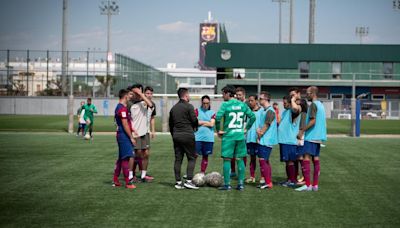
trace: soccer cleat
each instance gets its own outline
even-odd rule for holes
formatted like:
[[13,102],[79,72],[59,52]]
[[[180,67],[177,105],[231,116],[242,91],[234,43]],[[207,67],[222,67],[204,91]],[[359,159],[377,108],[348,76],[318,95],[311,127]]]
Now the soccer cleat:
[[191,180],[186,180],[184,183],[184,187],[188,188],[189,189],[199,189],[199,187],[197,187],[197,186],[193,184]]
[[138,178],[136,176],[132,176],[134,177],[129,180],[129,181],[133,183],[137,183],[140,182]]
[[174,186],[176,189],[183,189],[186,188],[182,185],[182,181],[177,181]]
[[302,176],[301,176],[296,180],[299,182],[303,182],[304,181],[304,177]]
[[230,174],[231,179],[232,178],[237,176],[238,175],[234,172],[233,172],[231,173]]
[[260,183],[259,187],[258,185],[257,187],[261,189],[272,189],[273,185],[272,183],[267,184],[265,183]]
[[245,180],[247,181],[244,182],[249,183],[255,183],[256,182],[255,177],[251,177]]
[[147,180],[154,180],[154,177],[149,175],[146,175],[145,178]]
[[312,187],[310,186],[304,185],[300,187],[295,189],[295,191],[300,191],[298,192],[303,191],[312,191]]
[[145,177],[143,178],[141,178],[140,181],[142,183],[151,183],[152,181],[152,179],[148,179]]
[[295,184],[298,185],[305,185],[305,181],[299,181]]
[[134,184],[130,183],[129,182],[126,186],[127,189],[135,189],[136,187]]
[[312,186],[312,191],[318,191],[319,187],[318,189],[318,185],[314,185],[316,186]]
[[224,185],[224,186],[217,188],[220,190],[224,191],[228,191],[232,190],[232,187],[229,185]]
[[293,188],[297,185],[295,183],[288,181],[281,184],[281,186],[285,187],[289,187]]
[[244,189],[244,185],[240,184],[238,186],[237,184],[236,190],[243,191]]
[[118,181],[114,181],[116,182],[113,182],[112,186],[115,187],[120,187],[121,185],[122,184]]

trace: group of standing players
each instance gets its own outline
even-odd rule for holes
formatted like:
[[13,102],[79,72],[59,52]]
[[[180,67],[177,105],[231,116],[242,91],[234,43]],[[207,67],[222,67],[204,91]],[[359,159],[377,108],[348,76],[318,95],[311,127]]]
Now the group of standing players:
[[[258,187],[262,189],[269,189],[273,188],[272,177],[272,170],[270,162],[270,156],[273,146],[279,144],[281,162],[285,162],[285,167],[287,176],[286,181],[279,183],[283,186],[292,187],[297,191],[318,191],[318,183],[320,170],[319,155],[322,142],[326,141],[326,121],[324,107],[317,97],[318,88],[313,86],[307,88],[306,99],[302,99],[299,88],[290,88],[288,95],[283,97],[284,110],[279,117],[279,111],[271,103],[271,95],[264,90],[258,95],[250,95],[246,101],[244,88],[227,86],[222,89],[222,94],[224,101],[216,114],[210,108],[210,100],[209,96],[203,96],[201,100],[202,104],[201,108],[197,109],[199,123],[207,124],[199,127],[196,133],[196,151],[203,156],[201,164],[201,172],[205,172],[208,161],[208,156],[212,153],[214,134],[213,128],[214,124],[218,135],[222,139],[221,146],[221,156],[223,160],[223,167],[224,185],[221,190],[231,190],[231,177],[237,176],[238,182],[236,189],[244,190],[244,183],[256,183],[255,174],[258,158],[261,176]],[[247,156],[251,156],[249,167],[250,177],[245,180],[245,169],[247,161]],[[311,173],[310,164],[312,160],[314,167],[313,183],[310,177]],[[299,168],[301,168],[303,177],[298,179]],[[220,128],[223,119],[223,129]],[[311,102],[309,107],[307,101]],[[203,131],[202,128],[209,128]],[[236,165],[238,173],[236,175]]]
[[[319,156],[321,144],[326,140],[326,121],[324,107],[317,97],[318,88],[314,86],[307,88],[306,100],[301,98],[300,90],[296,88],[290,89],[288,95],[283,98],[284,111],[279,116],[279,110],[274,109],[271,103],[271,95],[264,90],[258,95],[250,95],[246,101],[244,88],[227,86],[222,89],[222,94],[224,101],[217,113],[211,109],[211,98],[206,95],[201,98],[201,106],[196,109],[189,103],[189,93],[187,89],[182,88],[178,90],[179,102],[170,110],[169,123],[170,131],[174,144],[175,158],[174,169],[176,182],[175,188],[180,189],[184,188],[198,189],[192,182],[193,174],[197,155],[202,156],[200,171],[205,174],[208,164],[208,157],[213,153],[214,135],[214,127],[221,140],[221,156],[223,160],[223,172],[224,184],[219,190],[231,190],[231,177],[237,176],[238,180],[237,190],[243,190],[245,182],[250,183],[256,183],[255,174],[258,158],[261,176],[258,187],[262,189],[269,189],[273,188],[270,156],[273,146],[279,144],[280,154],[280,160],[285,163],[287,180],[281,183],[282,186],[293,187],[297,191],[318,191],[318,182],[320,169]],[[134,154],[142,164],[141,181],[148,181],[154,179],[146,174],[150,144],[149,132],[154,132],[154,126],[150,129],[155,107],[154,103],[143,94],[139,88],[134,86],[126,90],[122,89],[119,93],[120,102],[115,111],[115,116],[117,127],[117,140],[119,148],[119,157],[116,163],[114,175],[114,186],[120,186],[118,177],[122,168],[127,188],[134,188]],[[181,172],[181,167],[184,154],[188,158],[188,163],[186,180],[182,183]],[[250,177],[245,180],[245,173],[248,154],[250,158]],[[311,160],[314,166],[313,182],[311,184]],[[304,180],[297,180],[300,166]],[[129,100],[135,101],[129,108]]]

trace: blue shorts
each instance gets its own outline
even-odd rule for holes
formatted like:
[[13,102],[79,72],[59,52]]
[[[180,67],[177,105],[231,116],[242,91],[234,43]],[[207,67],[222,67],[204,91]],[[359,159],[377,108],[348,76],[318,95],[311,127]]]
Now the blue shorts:
[[84,129],[86,125],[87,124],[81,123],[79,123],[79,128],[83,128]]
[[272,149],[271,147],[260,145],[258,143],[257,156],[260,158],[262,158],[266,160],[270,160],[269,159]]
[[281,161],[296,161],[297,159],[297,145],[284,144],[280,144],[280,149]]
[[247,148],[247,153],[252,156],[256,156],[258,152],[258,144],[256,143],[248,143],[246,144]]
[[297,158],[304,155],[304,146],[297,146],[297,149],[296,154]]
[[320,145],[321,144],[312,142],[306,141],[304,143],[304,154],[308,154],[312,156],[319,156],[320,154]]
[[118,158],[122,160],[127,158],[134,157],[134,146],[130,140],[125,136],[117,136],[117,141],[119,150],[119,154]]
[[213,152],[213,142],[197,141],[196,142],[196,151],[198,155],[207,156],[212,154]]

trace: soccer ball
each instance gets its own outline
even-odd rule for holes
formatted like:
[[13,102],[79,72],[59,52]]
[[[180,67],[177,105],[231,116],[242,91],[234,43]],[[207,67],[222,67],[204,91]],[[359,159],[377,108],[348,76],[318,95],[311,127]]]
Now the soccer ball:
[[221,174],[217,172],[211,172],[205,176],[205,180],[208,185],[212,187],[219,187],[223,185],[223,178]]
[[84,137],[85,140],[89,140],[91,138],[90,134],[86,134]]
[[192,180],[192,181],[195,185],[199,187],[203,186],[206,182],[205,180],[205,176],[204,173],[198,173],[196,174],[195,174]]

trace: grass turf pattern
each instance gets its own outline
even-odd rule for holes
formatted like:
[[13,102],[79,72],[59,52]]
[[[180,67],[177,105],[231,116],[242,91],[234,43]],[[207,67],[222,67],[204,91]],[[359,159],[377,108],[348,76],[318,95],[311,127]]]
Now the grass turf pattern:
[[[371,226],[398,227],[400,223],[400,200],[398,196],[400,189],[400,141],[396,139],[373,139],[331,138],[321,152],[320,192],[299,192],[276,185],[272,190],[258,190],[255,185],[247,185],[244,191],[221,192],[213,188],[204,187],[199,190],[177,190],[173,188],[173,152],[170,135],[158,136],[153,141],[149,169],[149,173],[155,177],[155,182],[138,184],[135,190],[111,187],[111,183],[117,151],[115,136],[107,135],[95,136],[94,141],[85,141],[78,137],[62,133],[16,133],[2,132],[0,136],[0,226],[33,227],[75,226],[104,227],[126,226],[141,227],[249,227],[258,225],[274,227],[358,227]],[[274,147],[271,158],[274,183],[285,179],[284,164],[279,162],[279,151]],[[220,140],[216,139],[214,154],[210,157],[207,172],[222,171],[222,161],[220,157]],[[199,158],[196,165],[196,173],[200,169]],[[248,165],[245,171],[248,177]],[[259,175],[257,163],[257,180]]]

